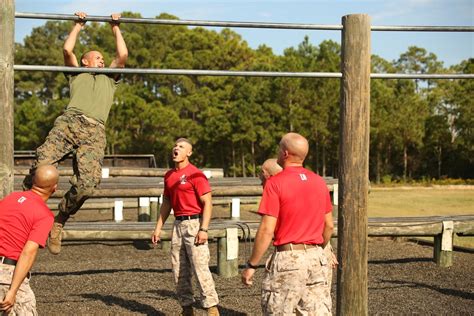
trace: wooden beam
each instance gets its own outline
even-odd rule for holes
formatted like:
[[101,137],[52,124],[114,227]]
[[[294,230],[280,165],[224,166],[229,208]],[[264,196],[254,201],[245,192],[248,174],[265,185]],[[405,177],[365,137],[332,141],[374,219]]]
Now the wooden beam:
[[14,60],[14,36],[15,14],[15,4],[14,0],[3,0],[0,13],[0,112],[3,116],[0,120],[0,199],[7,195],[13,191],[14,171],[13,165],[14,141],[14,92],[13,88],[14,84],[14,74],[13,70]]
[[367,278],[368,258],[367,215],[367,205],[369,184],[368,177],[370,99],[370,18],[365,13],[343,16],[342,46],[340,104],[339,195],[338,219],[339,223],[338,249],[337,308],[337,315],[368,315],[368,283]]

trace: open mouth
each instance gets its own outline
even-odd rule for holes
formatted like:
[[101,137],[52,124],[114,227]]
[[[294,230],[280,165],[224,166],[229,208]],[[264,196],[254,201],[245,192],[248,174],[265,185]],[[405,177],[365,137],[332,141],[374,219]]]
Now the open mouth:
[[179,154],[178,150],[174,150],[173,153],[173,157],[176,158]]

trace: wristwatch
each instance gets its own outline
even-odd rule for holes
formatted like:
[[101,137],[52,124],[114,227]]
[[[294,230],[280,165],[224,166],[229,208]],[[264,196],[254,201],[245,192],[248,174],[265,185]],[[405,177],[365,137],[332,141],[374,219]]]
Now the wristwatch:
[[199,231],[202,231],[207,233],[208,231],[208,229],[200,228],[199,227]]
[[249,260],[248,262],[247,260],[246,264],[246,268],[256,269],[259,267],[256,265],[252,265]]

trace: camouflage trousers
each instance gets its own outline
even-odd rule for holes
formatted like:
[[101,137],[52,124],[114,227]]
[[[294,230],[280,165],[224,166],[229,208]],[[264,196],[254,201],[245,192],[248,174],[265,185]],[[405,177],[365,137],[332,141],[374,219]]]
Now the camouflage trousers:
[[208,308],[217,305],[219,301],[212,275],[209,269],[209,262],[210,256],[208,244],[196,246],[194,243],[199,230],[200,224],[199,218],[182,221],[175,221],[173,226],[171,252],[171,257],[173,273],[177,289],[178,300],[181,306],[188,306],[194,303],[192,280],[192,275],[195,274],[197,281],[201,299],[201,303],[204,308]]
[[[36,308],[36,301],[35,296],[30,286],[28,278],[25,278],[18,291],[16,297],[16,301],[10,313],[5,315],[13,316],[18,315],[24,316],[25,315],[38,315]],[[12,279],[15,267],[15,266],[3,264],[0,264],[0,301],[2,301],[9,289]]]
[[317,247],[304,250],[299,250],[275,252],[267,259],[265,275],[262,284],[262,297],[261,302],[264,315],[330,315],[332,306],[327,273],[328,260],[321,247]]
[[69,113],[65,113],[57,118],[45,141],[36,151],[36,159],[31,168],[30,173],[25,179],[23,183],[24,190],[31,188],[32,182],[32,177],[37,167],[42,165],[49,164],[57,166],[60,161],[69,153],[73,153],[73,175],[70,180],[71,186],[58,205],[59,213],[56,218],[56,222],[65,223],[69,217],[77,212],[100,182],[101,178],[101,172],[106,142],[106,138],[104,125],[82,115]]
[[333,255],[333,249],[330,243],[328,243],[325,248],[323,248],[324,255],[326,256],[328,264],[321,267],[326,270],[327,284],[327,289],[328,293],[327,294],[330,299],[331,297],[331,288],[332,284],[333,268],[330,263],[331,263]]

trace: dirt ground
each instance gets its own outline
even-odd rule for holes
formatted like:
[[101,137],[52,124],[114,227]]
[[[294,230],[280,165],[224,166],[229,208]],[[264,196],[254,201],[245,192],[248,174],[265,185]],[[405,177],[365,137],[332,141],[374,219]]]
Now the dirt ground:
[[[47,250],[41,250],[33,270],[32,286],[37,298],[38,311],[40,315],[89,315],[93,314],[136,315],[142,314],[153,315],[178,315],[180,310],[176,299],[169,256],[167,252],[159,248],[151,248],[146,241],[131,242],[66,242],[61,253],[57,256],[50,255]],[[455,251],[454,256],[454,265],[449,268],[439,268],[432,260],[432,247],[411,242],[399,242],[387,239],[371,239],[369,243],[369,314],[424,315],[430,314],[441,315],[470,315],[474,313],[474,253]],[[246,288],[241,284],[239,276],[231,278],[223,278],[216,275],[216,243],[212,242],[210,246],[211,252],[211,266],[220,300],[220,310],[222,315],[260,315],[259,292],[263,269],[257,271],[255,285],[251,288]],[[250,245],[240,244],[241,265],[243,264]],[[332,289],[334,310],[336,303],[335,298],[336,286],[334,281]],[[195,311],[199,314],[203,313],[196,302]]]

